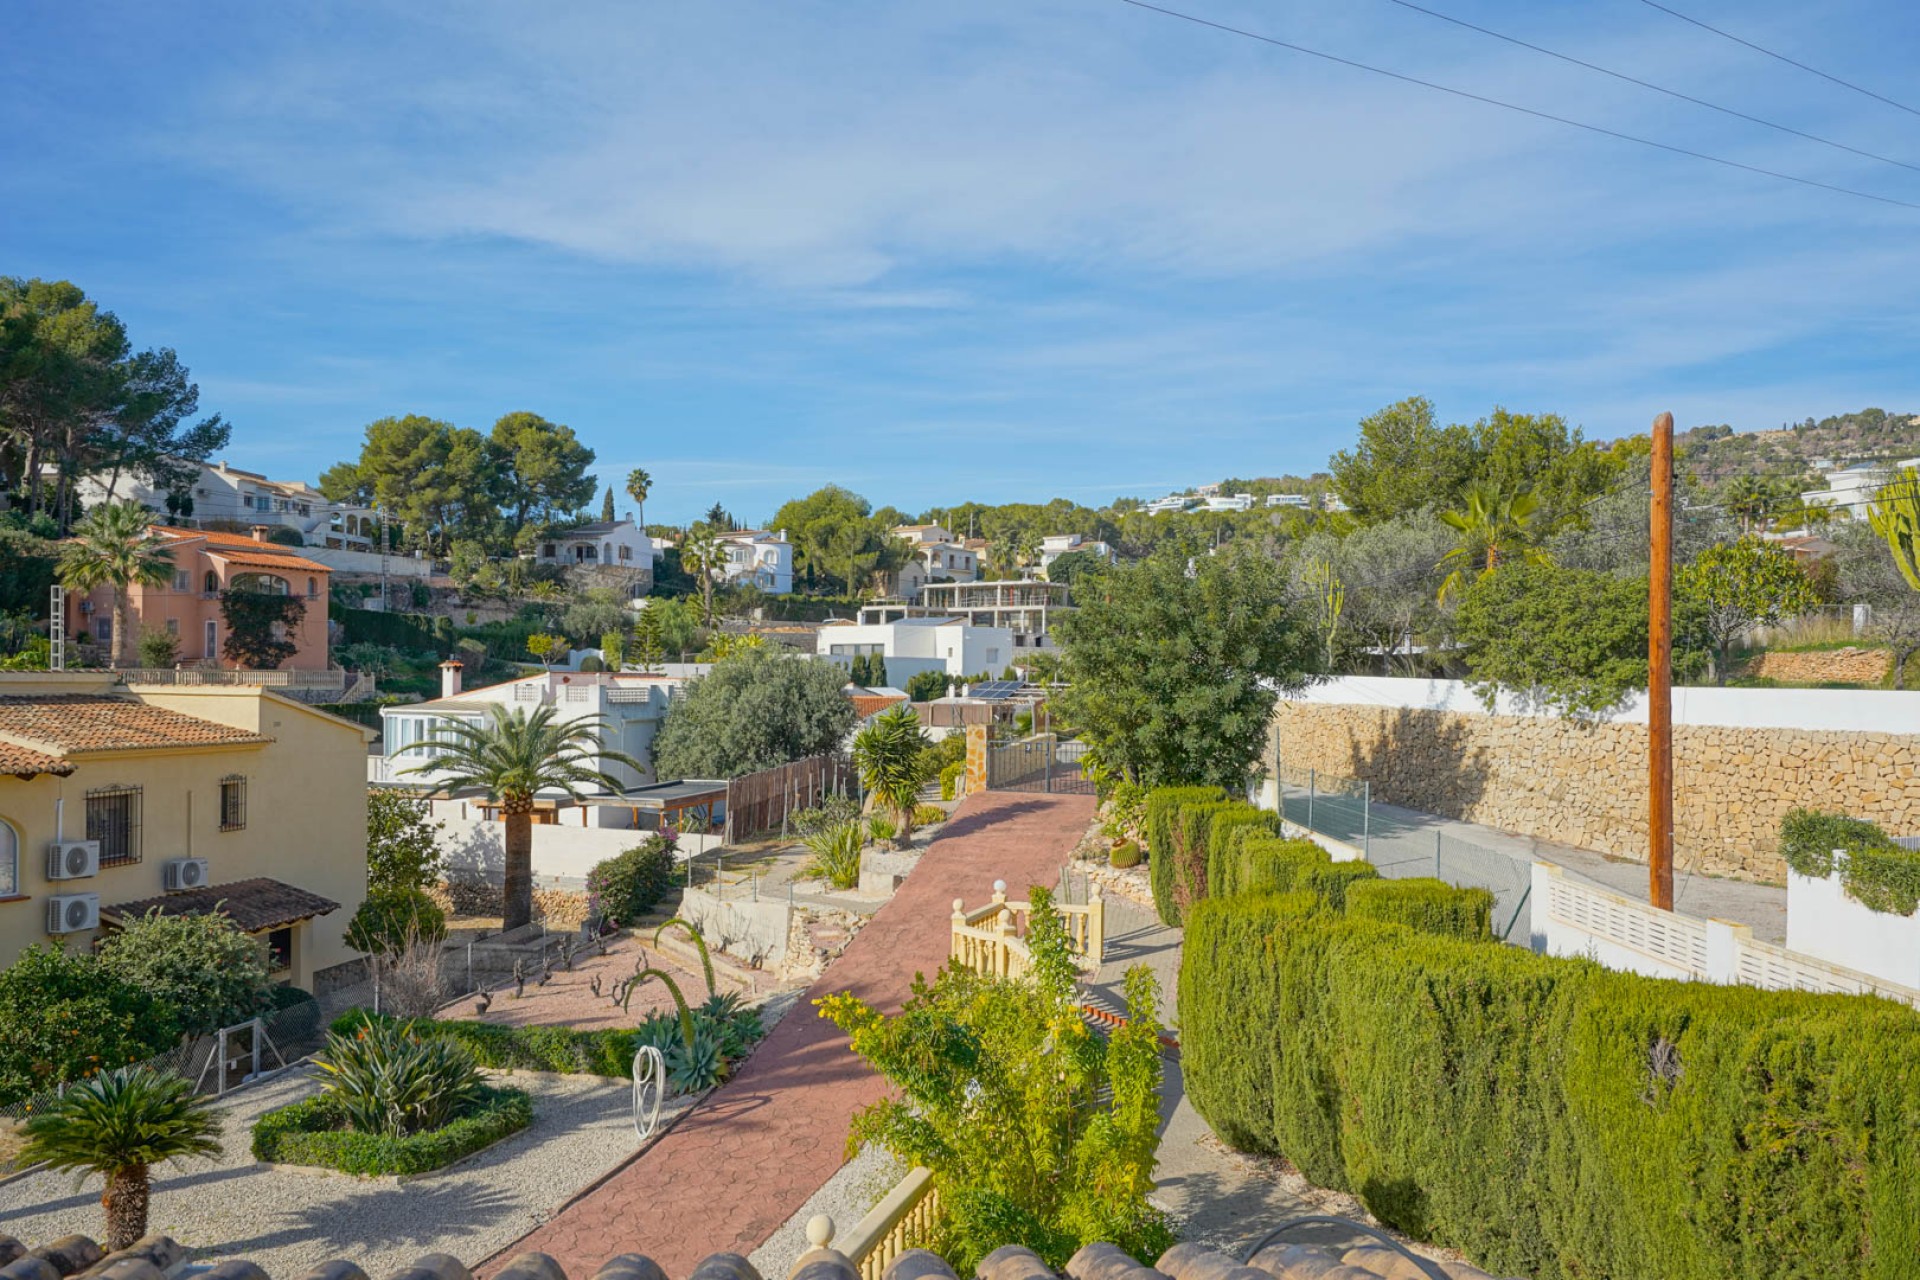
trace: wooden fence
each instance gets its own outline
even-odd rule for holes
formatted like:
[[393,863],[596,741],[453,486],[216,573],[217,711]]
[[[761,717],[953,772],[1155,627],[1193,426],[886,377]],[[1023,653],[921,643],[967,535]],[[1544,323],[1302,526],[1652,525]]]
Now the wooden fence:
[[857,794],[857,784],[848,761],[839,755],[820,755],[728,781],[724,840],[730,844],[755,834],[784,829],[791,815],[818,805],[824,797],[833,794]]

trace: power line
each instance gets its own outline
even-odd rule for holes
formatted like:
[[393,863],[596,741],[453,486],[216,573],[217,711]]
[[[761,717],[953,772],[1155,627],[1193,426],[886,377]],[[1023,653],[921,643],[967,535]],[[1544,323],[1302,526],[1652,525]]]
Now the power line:
[[1537,53],[1710,110],[1855,155],[1920,173],[1920,166],[1859,148],[1724,106],[1490,29],[1425,7],[1408,0],[1388,0],[1396,5]]
[[1879,195],[1753,165],[1568,118],[1393,71],[1140,0],[1118,0],[1127,5],[1344,66],[1569,127],[1746,172],[1869,201],[1920,211],[1920,203]]
[[1821,78],[1913,115],[1920,116],[1919,110],[1738,36],[1680,12],[1654,0],[1641,0],[1647,5],[1680,20]]

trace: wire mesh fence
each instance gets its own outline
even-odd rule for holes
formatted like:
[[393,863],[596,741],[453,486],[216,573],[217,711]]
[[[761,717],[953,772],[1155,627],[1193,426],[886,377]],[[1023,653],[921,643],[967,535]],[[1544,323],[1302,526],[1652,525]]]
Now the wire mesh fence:
[[1499,937],[1526,945],[1530,937],[1531,860],[1526,855],[1495,849],[1447,833],[1435,818],[1375,802],[1370,783],[1312,769],[1291,769],[1283,764],[1276,771],[1283,817],[1290,823],[1355,848],[1386,878],[1432,877],[1457,886],[1484,888],[1494,894],[1493,929]]
[[[320,1047],[325,1037],[325,1020],[318,1002],[309,999],[207,1035],[186,1039],[164,1052],[130,1064],[180,1076],[201,1093],[223,1095],[284,1066],[290,1065]],[[0,1105],[0,1121],[17,1123],[54,1105],[76,1081],[68,1081]]]

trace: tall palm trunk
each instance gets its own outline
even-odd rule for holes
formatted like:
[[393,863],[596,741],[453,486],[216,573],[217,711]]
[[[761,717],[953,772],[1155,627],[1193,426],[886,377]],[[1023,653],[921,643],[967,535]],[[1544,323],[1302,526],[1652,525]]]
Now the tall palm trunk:
[[107,1222],[107,1240],[104,1247],[110,1252],[129,1248],[147,1232],[150,1200],[149,1170],[146,1165],[136,1165],[108,1173],[102,1200]]
[[112,622],[114,634],[109,656],[110,666],[132,665],[127,660],[129,654],[127,633],[128,623],[128,612],[127,589],[117,585],[113,591]]
[[531,794],[510,794],[502,796],[504,832],[503,904],[503,931],[527,926],[532,920],[532,884],[531,859],[533,798]]

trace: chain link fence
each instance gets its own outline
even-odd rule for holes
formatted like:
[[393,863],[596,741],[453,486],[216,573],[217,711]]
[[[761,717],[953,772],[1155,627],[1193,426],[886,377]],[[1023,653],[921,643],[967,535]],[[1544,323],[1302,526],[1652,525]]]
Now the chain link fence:
[[1501,938],[1528,946],[1530,935],[1531,858],[1526,855],[1490,848],[1447,833],[1434,818],[1374,802],[1370,783],[1311,769],[1292,769],[1282,763],[1276,770],[1282,815],[1288,823],[1355,848],[1386,878],[1432,877],[1457,886],[1485,888],[1494,894],[1493,930]]
[[[322,1047],[327,1024],[318,1001],[308,999],[211,1034],[184,1040],[169,1050],[133,1064],[182,1077],[200,1093],[222,1095],[291,1064]],[[0,1122],[17,1123],[52,1106],[74,1082],[69,1081],[0,1106]]]

